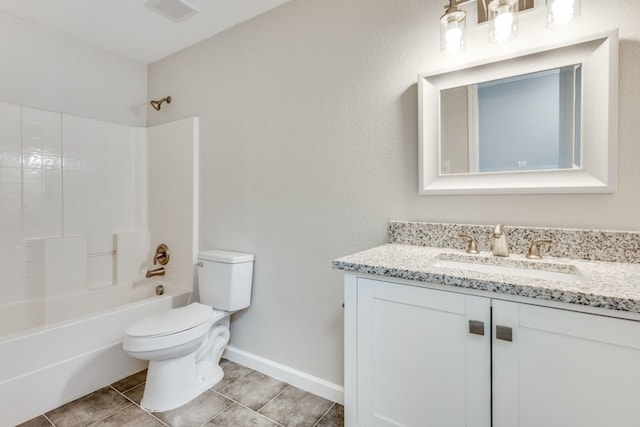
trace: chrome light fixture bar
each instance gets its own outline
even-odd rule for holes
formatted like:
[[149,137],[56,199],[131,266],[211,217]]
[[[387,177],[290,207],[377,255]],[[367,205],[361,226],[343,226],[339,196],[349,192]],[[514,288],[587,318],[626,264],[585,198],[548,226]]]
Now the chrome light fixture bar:
[[[458,54],[464,51],[465,47],[466,12],[459,7],[473,1],[477,1],[478,23],[489,22],[489,41],[493,43],[504,43],[516,37],[518,33],[518,22],[517,13],[534,8],[533,0],[449,0],[444,13],[440,19],[441,50],[447,54],[452,55]],[[572,22],[581,13],[580,0],[546,0],[547,12],[547,28],[554,29],[559,28]]]

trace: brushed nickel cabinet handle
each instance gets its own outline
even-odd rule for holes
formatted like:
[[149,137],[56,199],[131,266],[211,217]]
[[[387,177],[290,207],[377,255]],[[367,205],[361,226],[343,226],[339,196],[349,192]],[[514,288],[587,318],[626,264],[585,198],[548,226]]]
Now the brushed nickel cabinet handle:
[[472,334],[484,336],[485,335],[484,330],[484,322],[481,321],[469,320],[469,333]]
[[496,339],[512,342],[513,341],[513,337],[512,328],[506,326],[496,325]]

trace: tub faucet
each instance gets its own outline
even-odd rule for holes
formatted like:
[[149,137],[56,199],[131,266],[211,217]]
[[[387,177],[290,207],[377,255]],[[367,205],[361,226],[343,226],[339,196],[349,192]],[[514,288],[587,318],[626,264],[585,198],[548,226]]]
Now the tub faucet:
[[162,267],[151,270],[148,270],[145,276],[146,278],[150,278],[156,276],[164,276],[165,274],[165,269]]
[[493,234],[492,254],[495,256],[505,257],[509,257],[509,252],[507,239],[504,230],[504,225],[498,224],[495,228]]

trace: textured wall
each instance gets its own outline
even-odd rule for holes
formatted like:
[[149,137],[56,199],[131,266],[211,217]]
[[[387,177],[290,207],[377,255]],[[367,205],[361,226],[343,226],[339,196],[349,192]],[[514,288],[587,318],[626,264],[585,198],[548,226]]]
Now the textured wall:
[[[489,45],[485,26],[469,25],[468,51],[460,58],[448,59],[440,55],[438,21],[444,2],[417,0],[296,0],[156,63],[149,67],[149,96],[173,95],[174,102],[160,112],[148,112],[148,122],[154,124],[194,115],[201,118],[201,182],[200,249],[217,247],[256,253],[253,306],[236,316],[232,329],[232,343],[239,348],[337,383],[342,383],[342,273],[331,269],[330,259],[386,242],[389,219],[446,222],[640,230],[640,153],[638,112],[640,108],[640,9],[638,0],[610,2],[583,0],[583,19],[574,29],[554,32],[544,29],[544,11],[540,8],[520,16],[521,35],[506,47]],[[509,51],[620,27],[620,107],[619,190],[613,195],[417,196],[418,169],[417,74]]]
[[65,113],[115,123],[138,126],[144,126],[146,119],[146,66],[141,62],[137,62],[106,52],[98,50],[81,42],[43,29],[33,24],[0,14],[0,101],[52,111]]

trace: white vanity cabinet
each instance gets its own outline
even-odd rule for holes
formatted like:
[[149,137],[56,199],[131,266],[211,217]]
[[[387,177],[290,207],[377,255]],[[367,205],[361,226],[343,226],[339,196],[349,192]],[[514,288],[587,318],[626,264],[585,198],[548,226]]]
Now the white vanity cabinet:
[[[345,380],[347,417],[346,426],[457,426],[473,425],[490,427],[490,341],[489,337],[490,299],[455,293],[445,292],[368,279],[350,277],[358,283],[347,283],[348,296],[345,305],[348,317],[347,334],[347,376]],[[471,319],[484,323],[484,335],[464,333],[466,326]]]
[[513,332],[513,342],[493,339],[492,383],[493,391],[493,427],[604,427],[640,427],[640,322],[636,321],[492,299],[493,326],[500,325],[511,327]]
[[470,427],[623,427],[640,426],[640,322],[465,294],[459,291],[437,290],[393,281],[389,278],[374,279],[346,273],[345,280],[345,426]]

